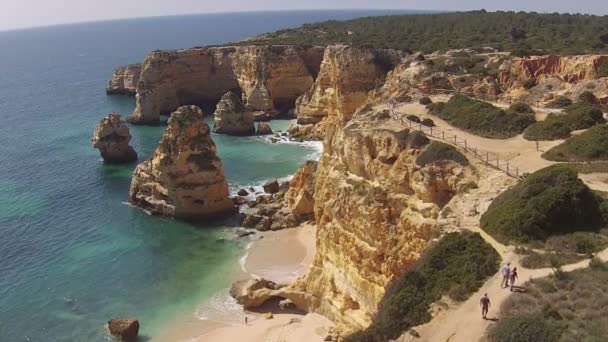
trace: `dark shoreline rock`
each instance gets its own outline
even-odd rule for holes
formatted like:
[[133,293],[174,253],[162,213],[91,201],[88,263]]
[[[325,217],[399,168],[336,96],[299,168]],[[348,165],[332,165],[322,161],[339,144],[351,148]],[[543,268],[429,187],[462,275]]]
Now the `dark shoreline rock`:
[[139,321],[135,318],[114,318],[108,321],[108,329],[110,334],[123,340],[124,341],[129,341],[129,342],[137,340],[140,326]]

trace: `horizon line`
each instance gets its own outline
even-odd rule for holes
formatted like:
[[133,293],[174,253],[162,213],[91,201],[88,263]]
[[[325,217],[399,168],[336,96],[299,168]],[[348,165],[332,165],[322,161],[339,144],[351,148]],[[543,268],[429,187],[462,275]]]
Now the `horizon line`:
[[[406,11],[413,12],[409,14],[429,14],[448,13],[463,12],[486,11],[491,13],[496,12],[520,12],[529,13],[550,14],[554,13],[563,14],[597,16],[607,16],[608,14],[596,14],[580,12],[537,11],[507,10],[487,10],[482,8],[476,9],[453,10],[437,9],[381,8],[331,8],[325,9],[313,8],[307,9],[303,8],[301,9],[276,9],[262,10],[216,11],[175,14],[109,18],[78,21],[31,26],[27,26],[3,29],[0,29],[0,34],[14,32],[49,28],[67,26],[72,26],[85,24],[104,23],[122,21],[151,19],[181,17],[226,14],[270,13],[281,12],[313,12],[336,11],[349,11],[353,12],[376,11],[398,11],[402,12]],[[407,15],[407,13],[401,13],[395,15]]]

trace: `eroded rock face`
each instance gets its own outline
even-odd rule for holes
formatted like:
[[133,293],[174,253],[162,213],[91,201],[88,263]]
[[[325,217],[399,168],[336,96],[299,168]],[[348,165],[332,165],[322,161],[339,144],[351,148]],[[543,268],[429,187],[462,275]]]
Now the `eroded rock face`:
[[592,55],[566,56],[548,55],[528,58],[515,58],[507,62],[500,76],[500,81],[504,88],[508,88],[512,87],[514,83],[520,83],[527,80],[532,79],[539,81],[548,77],[557,77],[563,82],[571,84],[577,83],[583,80],[595,79],[599,77],[598,71],[600,66],[608,62],[608,55]]
[[125,121],[121,119],[120,113],[109,113],[107,117],[102,119],[95,128],[92,139],[93,147],[100,150],[101,154],[105,162],[116,163],[128,163],[137,160],[137,153],[129,144],[131,137],[128,125]]
[[118,67],[115,70],[113,75],[106,88],[106,93],[109,95],[135,95],[138,83],[140,78],[142,66],[141,64],[130,64],[130,65]]
[[382,50],[362,48],[356,48],[348,46],[328,46],[325,51],[319,74],[312,88],[298,99],[295,107],[299,124],[315,124],[328,117],[343,121],[349,120],[357,108],[364,104],[368,97],[368,93],[377,86],[383,83],[385,74],[401,60],[403,54],[393,50]]
[[138,319],[132,318],[114,318],[108,321],[108,329],[111,335],[119,338],[124,341],[136,341],[138,336],[139,328],[140,328]]
[[256,133],[258,135],[268,135],[273,134],[272,128],[270,126],[267,122],[259,122]]
[[235,213],[234,203],[229,199],[229,192],[221,161],[217,156],[216,147],[210,136],[210,129],[203,121],[203,112],[197,106],[184,106],[177,109],[171,116],[160,144],[148,160],[137,166],[133,175],[129,197],[130,202],[155,214],[188,219],[219,218]]
[[240,100],[239,96],[233,92],[229,92],[222,96],[222,97],[216,108],[214,115],[214,127],[213,131],[216,133],[242,136],[255,134],[255,129],[254,116],[252,112],[247,110]]
[[307,308],[329,317],[346,330],[360,329],[368,325],[390,281],[407,270],[420,256],[431,240],[442,233],[436,219],[440,209],[454,194],[463,192],[474,186],[476,179],[473,169],[451,162],[418,167],[414,161],[421,149],[408,143],[409,132],[396,130],[397,123],[383,116],[362,113],[357,115],[343,127],[335,126],[330,129],[324,143],[324,152],[316,170],[314,190],[314,213],[317,226],[317,255],[309,272],[304,278],[291,285],[288,290],[310,294],[314,299],[307,301],[315,306]]
[[290,182],[290,187],[285,196],[286,205],[290,208],[297,219],[301,221],[310,219],[314,217],[314,199],[315,175],[318,163],[317,161],[306,161],[298,170]]
[[136,109],[129,118],[130,122],[138,124],[153,124],[158,122],[160,113],[169,113],[179,106],[187,104],[216,104],[221,96],[230,91],[239,90],[243,95],[242,101],[250,111],[260,111],[272,117],[293,106],[297,97],[306,91],[313,84],[315,73],[315,62],[320,64],[321,48],[302,48],[287,46],[239,46],[229,47],[198,48],[174,51],[156,51],[148,55],[143,64],[140,80],[137,88]]

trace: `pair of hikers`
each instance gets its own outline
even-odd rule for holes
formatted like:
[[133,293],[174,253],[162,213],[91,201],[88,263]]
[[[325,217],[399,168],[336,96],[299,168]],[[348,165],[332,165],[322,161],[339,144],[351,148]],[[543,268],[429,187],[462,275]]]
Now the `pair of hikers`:
[[505,288],[510,287],[510,290],[513,291],[516,279],[518,278],[517,268],[516,267],[511,270],[510,265],[512,264],[508,263],[503,267],[502,272],[503,278],[501,284],[501,288]]

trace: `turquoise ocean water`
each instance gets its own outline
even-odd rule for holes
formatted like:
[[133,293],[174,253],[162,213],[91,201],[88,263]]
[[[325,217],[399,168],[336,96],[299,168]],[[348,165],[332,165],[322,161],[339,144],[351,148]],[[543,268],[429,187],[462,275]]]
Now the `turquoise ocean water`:
[[[177,313],[194,312],[199,303],[229,286],[231,270],[243,253],[244,243],[230,239],[232,222],[197,225],[150,216],[125,204],[134,165],[118,166],[104,165],[90,143],[92,130],[100,118],[110,111],[118,111],[126,115],[134,109],[133,98],[105,95],[104,88],[115,66],[142,61],[147,52],[156,49],[179,48],[228,42],[271,30],[332,18],[339,19],[387,13],[375,11],[302,11],[294,12],[223,14],[124,20],[40,28],[0,33],[0,221],[0,341],[105,341],[103,324],[110,316],[135,315],[142,321],[142,334],[151,337]],[[261,138],[220,136],[214,135],[231,186],[257,184],[267,179],[291,175],[301,162],[318,152],[315,148],[294,144],[272,144]],[[132,127],[133,144],[142,162],[156,146],[164,128],[158,127]],[[275,121],[274,129],[286,129],[288,122]]]

